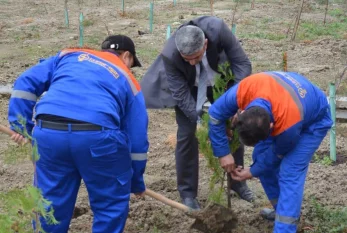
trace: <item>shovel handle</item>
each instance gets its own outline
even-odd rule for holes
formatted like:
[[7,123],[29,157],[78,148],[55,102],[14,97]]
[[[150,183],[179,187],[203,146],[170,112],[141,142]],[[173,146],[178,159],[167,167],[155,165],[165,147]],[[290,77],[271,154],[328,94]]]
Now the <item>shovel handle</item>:
[[0,131],[8,135],[8,136],[12,136],[12,135],[16,133],[9,128],[5,126],[1,125],[0,126]]
[[189,207],[177,202],[172,200],[168,198],[147,188],[146,189],[145,194],[148,196],[153,198],[165,204],[177,209],[187,212],[191,211],[191,209]]

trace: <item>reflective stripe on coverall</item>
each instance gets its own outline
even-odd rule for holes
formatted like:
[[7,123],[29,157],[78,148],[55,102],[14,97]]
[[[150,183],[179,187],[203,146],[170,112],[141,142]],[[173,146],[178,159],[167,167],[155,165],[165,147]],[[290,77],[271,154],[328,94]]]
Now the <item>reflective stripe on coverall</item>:
[[83,179],[88,192],[91,208],[94,214],[93,233],[118,233],[123,232],[128,213],[130,192],[136,193],[143,192],[145,188],[143,177],[147,159],[148,143],[147,133],[148,119],[143,97],[139,85],[128,69],[114,53],[78,49],[74,50],[64,50],[56,55],[43,61],[25,72],[16,80],[9,106],[9,120],[12,127],[20,127],[18,114],[22,115],[27,121],[26,128],[30,134],[34,124],[32,120],[33,110],[37,98],[47,91],[36,106],[36,117],[40,114],[49,114],[78,120],[102,126],[102,131],[65,131],[42,128],[40,119],[34,128],[32,136],[37,143],[40,157],[36,164],[37,174],[36,184],[42,191],[44,197],[51,201],[55,217],[60,223],[56,225],[49,225],[41,218],[41,223],[45,232],[58,233],[63,233],[68,231],[81,181]]
[[269,114],[274,126],[267,140],[259,142],[255,147],[253,153],[253,164],[251,168],[252,176],[260,178],[262,185],[270,201],[276,210],[276,217],[274,229],[274,233],[295,233],[299,219],[306,175],[311,158],[332,125],[329,106],[325,94],[304,77],[296,73],[274,72],[268,72],[251,75],[229,90],[214,103],[209,110],[210,118],[210,130],[209,135],[215,156],[220,157],[230,153],[225,132],[225,121],[234,115],[238,109],[245,110],[254,106],[259,106],[266,110]]

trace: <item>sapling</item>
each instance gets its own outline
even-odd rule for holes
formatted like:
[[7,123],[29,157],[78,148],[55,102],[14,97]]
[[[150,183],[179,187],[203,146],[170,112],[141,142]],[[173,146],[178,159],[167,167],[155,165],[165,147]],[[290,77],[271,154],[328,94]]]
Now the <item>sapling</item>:
[[210,4],[211,14],[213,17],[214,13],[214,5],[213,7],[214,3],[214,0],[210,0]]
[[285,71],[286,73],[288,69],[287,68],[287,52],[283,52],[283,57],[282,64],[284,73]]
[[324,26],[326,23],[326,18],[329,6],[329,0],[326,0],[325,14],[324,17]]
[[[223,205],[223,193],[225,193],[224,183],[225,179],[225,174],[219,163],[219,159],[214,156],[208,134],[208,128],[209,114],[204,114],[201,120],[201,124],[198,128],[196,133],[199,143],[199,150],[203,155],[207,162],[207,167],[213,172],[211,178],[210,176],[209,189],[210,189],[209,200]],[[226,63],[219,65],[218,70],[223,75],[218,75],[215,79],[215,83],[214,87],[213,96],[214,100],[216,100],[225,92],[228,82],[235,79],[233,75],[230,68],[230,64],[226,62]],[[233,130],[233,137],[229,144],[232,154],[238,149],[240,145],[237,132]],[[230,129],[230,121],[227,121],[226,126]],[[218,183],[222,184],[218,187],[216,187],[217,182]],[[229,198],[229,191],[227,191],[227,198]]]
[[305,1],[306,0],[302,0],[302,2],[300,6],[298,14],[296,18],[295,24],[294,25],[293,34],[291,40],[294,41],[296,36],[297,30],[299,26],[301,16],[303,8]]
[[[23,189],[17,189],[4,193],[0,193],[0,232],[17,233],[33,233],[31,232],[40,233],[44,233],[39,219],[43,217],[48,224],[58,224],[58,222],[54,216],[54,210],[51,202],[43,197],[41,190],[37,188],[35,182],[34,185],[29,185]],[[37,180],[36,173],[36,162],[39,158],[38,148],[35,140],[33,140],[30,159],[34,166],[34,181]],[[25,136],[30,142],[34,139],[29,134],[25,126],[27,121],[23,117],[19,116],[19,122],[22,127],[14,126],[15,130]],[[35,230],[33,230],[32,223],[34,220]],[[15,160],[15,157],[11,158]]]

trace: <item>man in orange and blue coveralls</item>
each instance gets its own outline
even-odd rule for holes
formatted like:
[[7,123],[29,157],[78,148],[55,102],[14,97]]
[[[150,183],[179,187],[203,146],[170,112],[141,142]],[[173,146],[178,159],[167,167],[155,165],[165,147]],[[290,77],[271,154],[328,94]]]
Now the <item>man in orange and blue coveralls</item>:
[[[19,114],[26,119],[26,130],[37,144],[40,157],[36,164],[37,178],[34,182],[37,187],[42,190],[43,196],[52,202],[55,217],[60,223],[56,225],[48,225],[42,217],[41,221],[43,230],[52,233],[64,233],[68,231],[81,181],[82,178],[88,191],[91,208],[94,214],[93,233],[118,233],[123,232],[129,209],[130,192],[140,195],[145,191],[143,176],[147,161],[148,141],[147,135],[148,119],[143,96],[138,83],[130,71],[131,66],[142,66],[136,56],[134,43],[128,36],[116,35],[107,38],[102,44],[102,51],[87,49],[66,49],[53,56],[46,59],[26,71],[16,80],[9,105],[9,121],[13,129],[21,128]],[[12,137],[15,142],[22,142],[23,138],[19,133]],[[35,104],[35,112],[36,126],[32,119]],[[46,93],[36,104],[37,98]]]
[[224,169],[232,175],[233,179],[241,181],[255,177],[259,178],[268,198],[273,206],[274,210],[264,209],[261,214],[268,219],[275,220],[274,233],[295,233],[297,229],[303,196],[305,180],[311,158],[333,124],[330,114],[330,108],[324,93],[304,77],[296,73],[290,72],[264,72],[249,76],[230,89],[213,104],[209,110],[210,119],[209,126],[209,134],[215,157],[231,157],[225,126],[225,121],[233,117],[233,125],[237,131],[241,142],[248,146],[254,146],[253,156],[253,165],[249,168],[236,167],[232,164]]

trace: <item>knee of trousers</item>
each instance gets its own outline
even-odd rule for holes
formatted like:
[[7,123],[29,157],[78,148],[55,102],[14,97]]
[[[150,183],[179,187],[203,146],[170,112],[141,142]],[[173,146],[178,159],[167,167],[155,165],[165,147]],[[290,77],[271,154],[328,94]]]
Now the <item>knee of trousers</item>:
[[196,130],[196,126],[192,127],[193,126],[179,126],[177,130],[177,138],[180,139],[185,139],[189,140],[190,139],[194,139],[195,137]]

